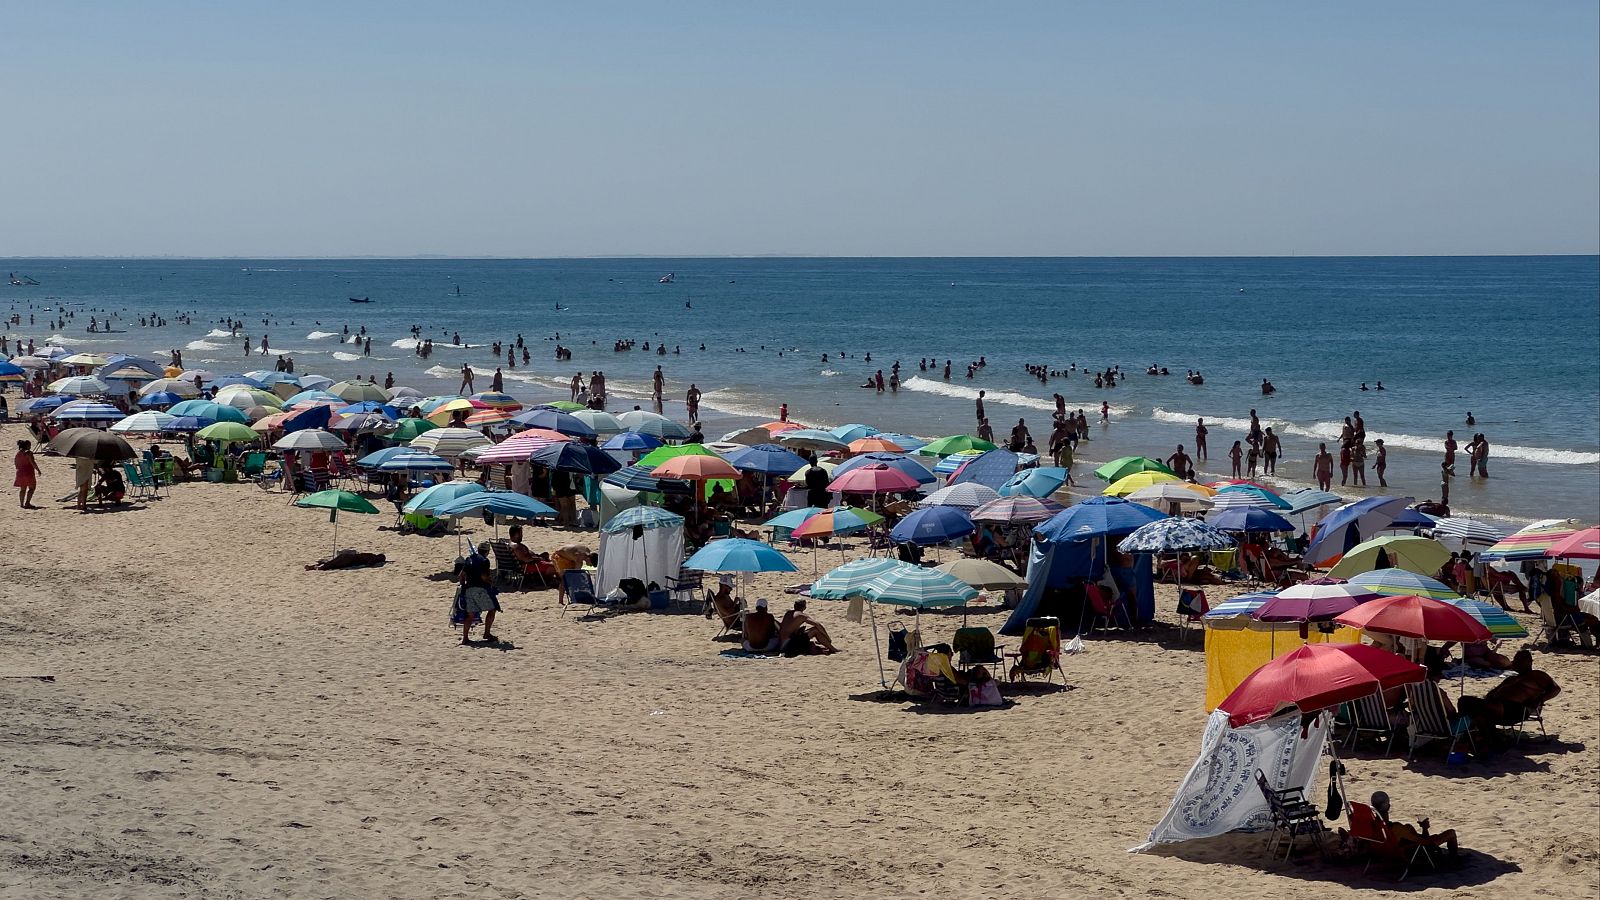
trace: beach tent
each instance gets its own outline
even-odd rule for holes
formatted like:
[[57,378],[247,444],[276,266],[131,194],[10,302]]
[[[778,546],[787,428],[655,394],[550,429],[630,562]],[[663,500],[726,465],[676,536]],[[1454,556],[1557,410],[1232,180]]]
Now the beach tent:
[[993,449],[971,458],[954,474],[949,478],[947,485],[956,485],[971,482],[985,486],[997,491],[1003,486],[1016,474],[1018,465],[1018,455],[1006,449]]
[[595,582],[598,596],[603,596],[616,588],[623,579],[636,578],[647,585],[654,583],[662,587],[679,574],[684,555],[683,517],[655,507],[635,506],[611,518],[601,530],[599,542],[599,563]]
[[[1327,631],[1315,626],[1309,628],[1305,640],[1300,636],[1300,624],[1292,622],[1261,622],[1247,615],[1213,615],[1209,612],[1202,620],[1206,661],[1205,709],[1209,712],[1231,694],[1243,680],[1263,664],[1298,649],[1306,643],[1358,643],[1362,633],[1360,629],[1338,626]],[[1220,606],[1213,613],[1225,612]]]
[[[1001,630],[1004,635],[1021,635],[1029,618],[1035,615],[1049,590],[1064,588],[1079,580],[1100,581],[1106,570],[1106,539],[1124,537],[1143,525],[1167,517],[1162,513],[1122,499],[1097,496],[1068,508],[1034,529],[1027,571],[1028,585],[1021,600]],[[1148,554],[1135,557],[1135,568],[1112,573],[1122,593],[1134,592],[1135,607],[1129,611],[1131,622],[1149,622],[1154,616],[1153,577]]]

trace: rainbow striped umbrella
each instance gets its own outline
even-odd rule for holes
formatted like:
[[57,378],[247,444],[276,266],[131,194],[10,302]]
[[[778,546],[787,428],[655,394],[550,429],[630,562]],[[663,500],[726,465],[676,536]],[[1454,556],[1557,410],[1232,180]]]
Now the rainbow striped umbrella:
[[1530,633],[1508,613],[1495,605],[1471,598],[1447,598],[1443,601],[1459,608],[1466,612],[1486,628],[1495,639],[1527,637]]
[[477,401],[490,408],[516,411],[522,409],[522,404],[509,394],[498,392],[479,392],[471,395],[468,399]]
[[1348,584],[1380,596],[1420,596],[1447,601],[1460,598],[1458,592],[1438,580],[1400,568],[1385,568],[1355,575],[1349,579]]
[[1479,554],[1479,558],[1485,561],[1519,561],[1545,558],[1547,550],[1559,541],[1579,531],[1584,525],[1573,519],[1551,519],[1536,522],[1501,540]]
[[864,530],[884,520],[882,516],[868,510],[847,506],[842,506],[815,513],[793,530],[791,536],[795,538],[819,537],[849,534]]

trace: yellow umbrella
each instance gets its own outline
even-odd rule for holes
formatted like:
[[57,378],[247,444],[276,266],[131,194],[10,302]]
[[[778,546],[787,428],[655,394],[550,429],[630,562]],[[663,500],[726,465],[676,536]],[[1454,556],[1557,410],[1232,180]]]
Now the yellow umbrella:
[[441,404],[428,413],[426,419],[436,424],[445,425],[451,421],[453,413],[459,410],[466,410],[470,416],[473,411],[486,408],[483,404],[464,398],[459,398],[447,401]]
[[1132,493],[1138,489],[1165,482],[1180,481],[1176,476],[1164,472],[1154,471],[1141,471],[1126,476],[1108,486],[1102,493],[1107,496],[1122,497]]

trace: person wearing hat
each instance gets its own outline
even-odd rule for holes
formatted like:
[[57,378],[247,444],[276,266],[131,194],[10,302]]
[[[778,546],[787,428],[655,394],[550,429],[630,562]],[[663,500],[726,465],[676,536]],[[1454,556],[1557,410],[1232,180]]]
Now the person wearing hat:
[[778,621],[768,612],[768,602],[765,598],[757,600],[755,610],[746,613],[743,618],[742,629],[743,648],[747,651],[759,653],[775,653],[781,646]]

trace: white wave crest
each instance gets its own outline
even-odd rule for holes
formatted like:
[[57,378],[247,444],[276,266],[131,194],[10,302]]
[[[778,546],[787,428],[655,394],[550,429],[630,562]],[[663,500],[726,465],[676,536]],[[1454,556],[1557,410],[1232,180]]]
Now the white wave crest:
[[230,338],[235,337],[233,333],[229,331],[220,329],[212,329],[207,333],[206,337],[219,337]]
[[309,340],[320,340],[337,336],[339,333],[313,330],[305,336]]
[[[483,350],[486,345],[478,345],[464,344],[458,345],[448,342],[434,341],[433,350]],[[420,345],[421,340],[409,337],[395,340],[389,345],[397,348],[414,350]]]
[[[901,385],[904,389],[959,399],[974,401],[978,398],[978,389],[917,376],[913,376]],[[1055,412],[1054,400],[1033,397],[1014,391],[986,391],[985,403]],[[1066,400],[1067,409],[1098,410],[1098,402],[1082,403]],[[1130,406],[1110,405],[1112,414],[1125,415],[1132,411]]]
[[184,346],[184,350],[207,351],[215,351],[227,349],[226,345],[219,344],[202,340],[196,340],[188,343]]
[[363,360],[363,355],[337,351],[333,351],[331,355],[334,359],[349,362]]
[[820,373],[821,376],[828,377],[837,377],[842,375],[845,373],[830,369],[823,369]]
[[420,343],[418,339],[414,338],[402,338],[392,342],[390,346],[397,348],[416,350]]

